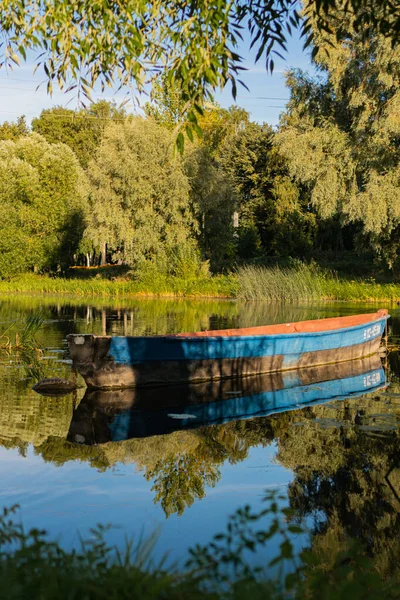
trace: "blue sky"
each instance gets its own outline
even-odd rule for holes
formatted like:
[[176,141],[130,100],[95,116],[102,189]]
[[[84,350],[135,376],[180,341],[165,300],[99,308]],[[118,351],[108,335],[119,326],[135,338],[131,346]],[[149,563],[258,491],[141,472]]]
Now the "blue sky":
[[[284,82],[284,71],[290,67],[311,69],[309,53],[302,50],[302,42],[294,37],[288,42],[288,51],[284,56],[284,60],[276,58],[274,74],[270,75],[266,73],[262,60],[255,65],[253,57],[248,53],[248,38],[238,52],[245,58],[243,65],[249,69],[243,73],[242,77],[250,91],[242,87],[238,88],[237,104],[243,107],[249,111],[252,119],[261,122],[266,122],[272,125],[277,125],[288,95]],[[19,116],[24,114],[29,122],[45,108],[60,105],[77,108],[77,98],[72,94],[67,95],[57,90],[51,96],[47,95],[45,84],[36,91],[37,86],[44,80],[43,76],[33,74],[35,62],[30,61],[8,73],[4,69],[0,69],[0,89],[1,93],[0,122],[15,120]],[[223,91],[216,94],[217,101],[226,108],[234,103],[229,85]],[[109,89],[105,94],[94,93],[93,98],[97,100],[102,97],[110,100],[114,99],[118,103],[127,98],[122,92],[115,94]]]

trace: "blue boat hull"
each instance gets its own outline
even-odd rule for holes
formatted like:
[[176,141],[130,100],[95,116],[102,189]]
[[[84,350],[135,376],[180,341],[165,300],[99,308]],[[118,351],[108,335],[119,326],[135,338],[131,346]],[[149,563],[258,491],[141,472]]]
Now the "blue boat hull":
[[242,376],[301,368],[357,359],[377,353],[386,325],[386,316],[372,322],[350,327],[324,331],[272,335],[208,336],[200,337],[178,336],[112,337],[88,335],[71,335],[67,337],[71,356],[76,367],[90,387],[104,388],[111,387],[132,387],[151,384],[167,384],[188,381],[198,381]]

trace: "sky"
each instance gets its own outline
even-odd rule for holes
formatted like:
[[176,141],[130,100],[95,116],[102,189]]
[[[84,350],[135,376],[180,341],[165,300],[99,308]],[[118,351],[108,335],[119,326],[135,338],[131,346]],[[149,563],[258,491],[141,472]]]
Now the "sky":
[[[244,59],[243,65],[248,69],[241,77],[251,91],[239,86],[236,104],[248,110],[253,121],[266,122],[273,126],[278,124],[280,114],[284,109],[288,94],[284,81],[284,71],[292,67],[310,70],[311,65],[308,53],[303,51],[301,41],[295,37],[289,40],[287,52],[284,56],[284,60],[278,58],[274,59],[275,67],[273,75],[267,74],[261,59],[256,65],[248,50],[249,40],[245,38],[243,46],[238,50]],[[0,111],[0,122],[16,120],[20,115],[25,115],[28,123],[44,109],[59,105],[74,109],[78,106],[76,97],[73,93],[67,94],[56,90],[51,97],[47,94],[43,76],[34,73],[35,61],[31,59],[20,67],[15,67],[12,72],[7,73],[5,69],[0,69],[0,92],[1,96]],[[229,84],[224,90],[216,93],[216,99],[222,107],[227,108],[234,103]],[[115,100],[117,104],[126,99],[126,94],[109,90],[103,94],[95,92],[93,96],[94,101],[103,98],[110,100]],[[133,110],[132,104],[125,106],[129,112]]]

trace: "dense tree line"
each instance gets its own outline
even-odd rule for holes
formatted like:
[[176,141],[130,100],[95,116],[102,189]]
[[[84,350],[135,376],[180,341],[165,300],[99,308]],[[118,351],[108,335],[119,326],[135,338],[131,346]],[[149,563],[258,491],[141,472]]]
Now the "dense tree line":
[[[0,194],[0,212],[2,219],[0,277],[6,277],[25,270],[63,270],[70,265],[93,265],[108,262],[128,264],[137,273],[150,269],[189,276],[201,272],[226,270],[241,262],[293,258],[305,260],[318,259],[325,253],[366,253],[390,270],[397,268],[400,215],[399,127],[398,123],[399,83],[399,52],[383,34],[371,31],[367,37],[350,16],[339,20],[336,13],[329,12],[330,31],[321,33],[315,17],[308,16],[316,44],[313,62],[321,74],[317,79],[297,70],[287,72],[290,100],[277,132],[266,124],[252,123],[247,112],[239,108],[203,107],[189,127],[183,91],[165,75],[154,82],[152,98],[142,117],[129,115],[115,104],[101,101],[76,111],[60,107],[44,110],[28,129],[24,118],[0,126],[0,175],[3,181]],[[187,133],[183,154],[174,152],[176,127]]]
[[[13,192],[3,187],[2,208],[5,213],[2,241],[3,253],[1,276],[6,277],[25,270],[52,271],[77,264],[90,266],[107,262],[128,264],[137,272],[152,268],[173,274],[188,276],[232,267],[238,261],[271,256],[306,255],[312,246],[311,237],[314,216],[300,202],[298,188],[289,175],[285,159],[281,157],[275,143],[275,132],[268,126],[251,122],[246,111],[234,107],[228,110],[217,107],[205,110],[202,119],[203,136],[201,140],[188,139],[184,155],[175,152],[172,131],[179,118],[179,102],[166,82],[159,82],[160,96],[157,102],[147,106],[145,117],[128,115],[113,104],[101,101],[84,110],[73,111],[58,107],[45,111],[32,122],[32,131],[28,131],[23,118],[16,123],[5,123],[0,128],[0,154],[4,162],[4,177]],[[23,188],[25,171],[33,168],[46,171],[30,179],[30,193]],[[32,147],[39,149],[33,159],[26,149]],[[21,162],[10,168],[16,154]],[[298,224],[296,233],[290,223],[294,219]],[[239,220],[234,227],[235,212]]]

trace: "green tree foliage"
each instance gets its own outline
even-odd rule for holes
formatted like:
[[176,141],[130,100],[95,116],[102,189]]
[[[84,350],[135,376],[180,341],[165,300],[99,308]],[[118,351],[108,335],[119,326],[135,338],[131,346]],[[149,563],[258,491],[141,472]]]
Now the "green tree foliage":
[[[400,64],[400,50],[385,37],[372,32],[366,41],[363,32],[354,30],[351,17],[340,20],[335,13],[330,19],[332,33],[318,34],[316,22],[312,21],[319,46],[314,59],[323,76],[313,79],[300,71],[290,71],[287,76],[291,97],[279,136],[280,150],[287,158],[291,173],[310,190],[312,204],[323,219],[337,219],[341,225],[353,223],[363,232],[363,245],[373,245],[389,265],[393,265],[397,258],[400,217],[400,161],[398,152],[400,137],[398,113],[400,104],[399,68]],[[342,40],[338,46],[332,45],[337,36]]]
[[173,157],[171,137],[167,129],[158,125],[152,121],[139,118],[133,118],[122,123],[108,124],[95,158],[89,165],[88,172],[91,188],[91,217],[85,237],[99,247],[106,244],[110,253],[136,267],[143,266],[150,261],[157,262],[157,268],[167,268],[170,255],[190,242],[195,224],[189,205],[189,186],[180,157]]
[[[249,259],[265,254],[277,256],[308,256],[312,246],[315,223],[315,216],[309,209],[307,201],[299,188],[290,177],[285,159],[280,154],[275,143],[275,135],[271,127],[251,122],[248,113],[242,108],[232,107],[228,110],[217,107],[205,111],[199,122],[204,136],[196,151],[200,167],[193,186],[200,214],[205,214],[206,218],[203,224],[205,246],[208,252],[213,251],[220,257],[225,243],[225,255],[229,259],[229,249],[234,244],[240,258]],[[231,218],[236,210],[239,216],[239,229],[235,232]],[[207,177],[201,177],[207,171]],[[210,214],[206,214],[209,206]]]
[[26,123],[25,115],[17,118],[17,122],[4,122],[0,127],[0,141],[9,140],[14,140],[20,137],[27,136],[29,133],[29,129]]
[[152,91],[152,101],[145,104],[144,109],[146,115],[151,118],[154,118],[157,123],[171,129],[175,127],[184,120],[184,109],[181,92],[177,86],[172,84],[168,79],[164,73],[153,82]]
[[209,260],[213,271],[217,271],[231,265],[235,257],[234,244],[233,214],[236,206],[236,196],[232,185],[230,181],[204,147],[196,145],[187,150],[185,157],[185,164],[191,187],[191,203],[198,222],[199,230],[199,243],[204,257]]
[[85,224],[86,192],[84,175],[74,154],[67,146],[60,144],[49,144],[40,135],[35,134],[15,140],[0,142],[0,216],[2,224],[2,234],[0,240],[0,276],[5,277],[34,268],[38,270],[51,269],[71,263]]
[[[235,207],[235,194],[229,179],[214,160],[213,151],[231,123],[231,111],[225,111],[216,106],[202,111],[200,122],[202,128],[201,137],[205,133],[202,143],[195,141],[190,128],[186,126],[186,132],[191,143],[187,145],[184,159],[185,171],[190,181],[190,200],[192,209],[197,221],[199,244],[203,258],[210,262],[213,271],[218,271],[231,264],[234,257],[233,230],[232,218]],[[153,87],[153,101],[145,105],[145,113],[159,124],[173,131],[178,126],[185,123],[185,111],[180,90],[176,85],[171,85],[165,75],[156,80]]]
[[219,164],[234,184],[239,207],[239,250],[244,258],[250,258],[259,254],[262,248],[263,253],[275,256],[308,256],[312,246],[315,218],[300,193],[299,187],[290,178],[286,161],[279,152],[275,143],[275,134],[270,126],[250,122],[247,116],[226,135],[219,149]]
[[50,143],[63,143],[68,145],[75,153],[83,168],[87,168],[88,163],[92,158],[101,140],[105,128],[111,120],[119,121],[125,119],[126,113],[124,109],[117,107],[115,103],[102,100],[91,104],[87,108],[79,110],[71,110],[60,106],[43,110],[38,118],[32,119],[32,129],[41,135]]
[[[321,31],[330,24],[324,12],[339,6],[341,19],[349,18],[352,26],[363,33],[367,27],[373,27],[391,37],[394,42],[400,38],[400,22],[397,5],[390,0],[305,0],[307,10],[305,19],[300,18],[298,2],[293,0],[259,1],[236,0],[232,2],[200,3],[157,0],[97,3],[90,0],[61,0],[55,4],[52,0],[3,0],[0,6],[0,24],[5,40],[2,50],[0,64],[18,63],[30,52],[39,54],[38,64],[42,65],[47,78],[47,88],[50,93],[55,81],[62,89],[77,81],[78,92],[89,97],[91,89],[97,81],[104,87],[113,83],[117,77],[121,85],[134,83],[140,91],[148,79],[164,69],[170,82],[176,82],[181,91],[184,104],[188,106],[188,121],[195,124],[204,99],[212,99],[213,90],[230,82],[235,97],[238,77],[241,71],[241,57],[236,50],[244,27],[249,29],[251,47],[255,47],[257,60],[263,57],[268,68],[273,69],[273,52],[285,50],[286,40],[293,28],[300,28],[306,44],[311,42],[313,31],[310,27],[310,20],[314,20]],[[178,142],[182,147],[183,137],[181,133]]]
[[[210,260],[213,268],[218,269],[232,265],[237,258],[250,259],[263,255],[308,257],[312,249],[316,226],[314,212],[310,210],[307,197],[289,175],[286,159],[279,152],[275,143],[275,135],[271,127],[251,122],[248,113],[242,108],[232,107],[228,110],[217,107],[205,110],[199,121],[203,135],[201,142],[187,149],[186,160],[192,188],[192,197],[200,227],[200,240],[203,251]],[[232,217],[236,211],[239,218],[239,228],[235,230]]]

